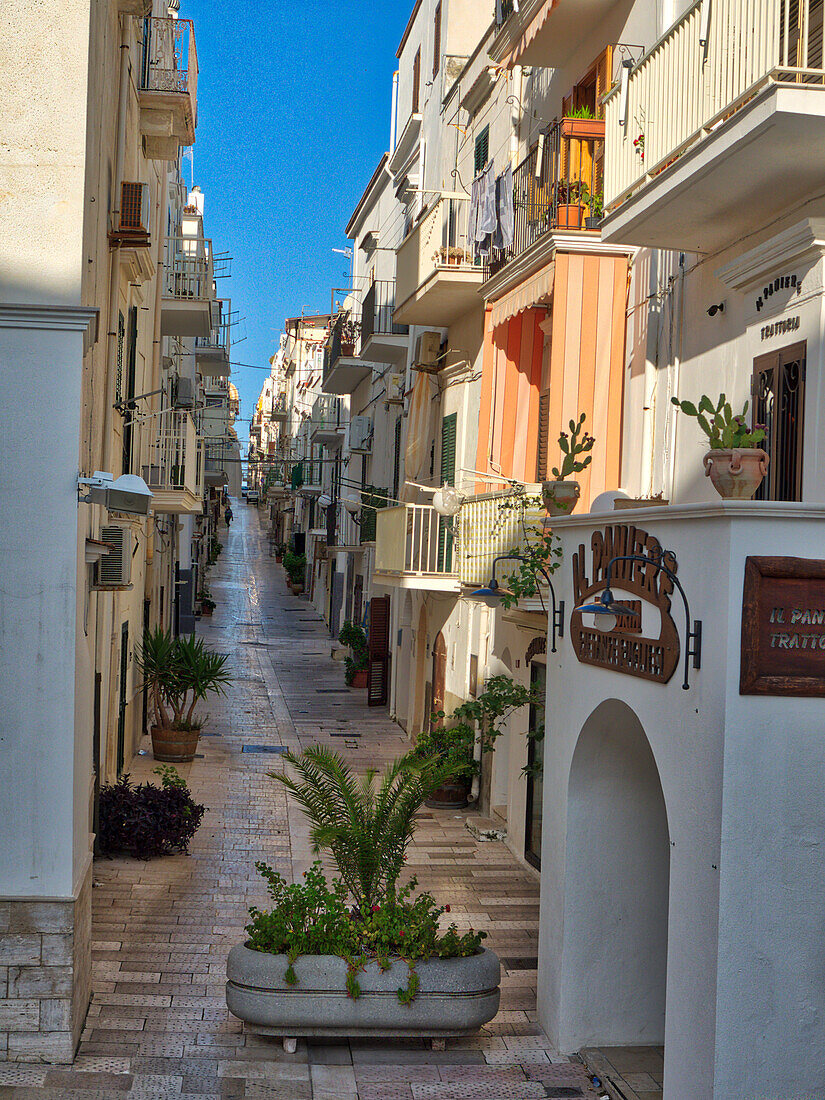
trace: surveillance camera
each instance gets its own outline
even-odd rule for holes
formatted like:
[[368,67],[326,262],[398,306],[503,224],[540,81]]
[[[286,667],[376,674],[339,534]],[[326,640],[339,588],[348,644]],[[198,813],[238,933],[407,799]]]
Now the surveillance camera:
[[708,308],[707,312],[710,317],[715,317],[719,313],[724,313],[725,309],[725,302],[719,302],[721,303],[715,304]]

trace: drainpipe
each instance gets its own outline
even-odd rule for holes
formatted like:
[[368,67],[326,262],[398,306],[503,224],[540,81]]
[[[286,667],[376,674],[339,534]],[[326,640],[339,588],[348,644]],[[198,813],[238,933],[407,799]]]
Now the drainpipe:
[[511,167],[515,169],[519,161],[521,110],[524,80],[522,67],[517,65],[512,69],[513,94],[510,98],[512,103],[511,110],[510,159]]
[[[107,334],[106,386],[105,390],[101,469],[113,473],[111,466],[112,456],[112,417],[115,397],[117,338],[121,265],[120,251],[117,247],[111,254],[111,263],[109,297],[110,304],[109,323]],[[127,110],[128,106],[130,64],[129,49],[129,29],[132,19],[123,17],[121,29],[120,62],[120,75],[118,101],[117,140],[115,170],[115,200],[117,204],[115,212],[119,212],[120,202],[120,190],[125,162]]]
[[391,116],[390,153],[391,155],[395,150],[396,145],[397,129],[398,94],[399,86],[399,73],[397,70],[393,76]]

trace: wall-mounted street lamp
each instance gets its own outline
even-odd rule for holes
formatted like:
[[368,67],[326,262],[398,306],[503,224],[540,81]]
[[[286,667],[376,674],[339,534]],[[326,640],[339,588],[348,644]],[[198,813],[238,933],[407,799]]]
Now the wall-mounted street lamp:
[[[476,600],[494,608],[500,605],[503,596],[512,595],[510,591],[500,586],[496,578],[496,566],[499,561],[506,560],[518,560],[526,563],[529,559],[517,554],[498,555],[492,562],[492,575],[488,585],[470,593],[468,598]],[[556,601],[555,592],[549,574],[542,567],[537,567],[535,571],[542,574],[547,582],[551,598],[551,612],[552,634],[551,652],[556,652],[556,639],[564,636],[564,601]]]
[[614,598],[611,588],[612,570],[615,563],[621,561],[637,562],[663,573],[669,578],[682,597],[686,620],[686,635],[683,690],[689,690],[689,670],[692,657],[692,667],[697,670],[701,667],[702,622],[695,619],[691,630],[691,618],[688,601],[683,588],[675,572],[663,563],[669,552],[662,549],[656,557],[640,555],[622,555],[611,558],[606,566],[605,587],[600,598],[596,601],[578,606],[574,610],[583,614],[593,614],[604,630],[609,630],[614,627],[618,616],[636,614],[635,609],[622,604]]

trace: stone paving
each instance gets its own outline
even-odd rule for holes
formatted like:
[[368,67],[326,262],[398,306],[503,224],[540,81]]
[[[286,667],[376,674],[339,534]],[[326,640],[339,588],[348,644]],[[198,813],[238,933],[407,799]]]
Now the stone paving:
[[[470,815],[441,810],[425,813],[409,858],[410,871],[441,901],[448,902],[459,927],[483,927],[504,965],[500,1014],[477,1038],[449,1040],[443,1053],[413,1041],[300,1043],[295,1055],[286,1055],[280,1042],[244,1034],[241,1022],[229,1015],[224,1002],[224,962],[230,946],[243,939],[248,906],[267,902],[253,863],[262,858],[287,875],[300,873],[312,860],[304,819],[267,774],[281,766],[276,755],[248,750],[283,745],[296,749],[318,741],[335,746],[359,766],[383,762],[408,747],[403,733],[380,708],[367,708],[364,693],[345,689],[342,665],[331,660],[328,630],[306,602],[287,593],[282,570],[272,560],[257,510],[239,502],[210,586],[219,606],[212,621],[204,620],[200,632],[214,647],[229,654],[234,680],[227,699],[209,703],[210,718],[195,762],[180,769],[207,812],[189,854],[145,863],[126,859],[96,861],[94,880],[94,995],[78,1055],[72,1068],[0,1063],[0,1100],[146,1100],[170,1097],[185,1100],[524,1100],[535,1097],[594,1097],[584,1068],[554,1052],[535,1020],[538,879],[519,865],[500,841],[476,842],[465,827]],[[154,765],[147,741],[131,768],[133,777],[148,778]]]

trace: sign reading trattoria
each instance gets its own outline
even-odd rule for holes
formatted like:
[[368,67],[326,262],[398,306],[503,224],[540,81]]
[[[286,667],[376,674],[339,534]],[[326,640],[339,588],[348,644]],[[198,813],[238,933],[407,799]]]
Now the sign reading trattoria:
[[[611,583],[614,594],[623,604],[633,609],[634,614],[624,616],[610,632],[584,625],[582,613],[573,611],[570,622],[571,643],[579,661],[622,673],[665,683],[669,681],[679,662],[680,644],[678,632],[670,611],[673,586],[667,575],[644,563],[619,561],[615,563],[611,572]],[[582,543],[572,559],[574,607],[600,596],[605,587],[607,564],[614,557],[635,554],[657,560],[662,551],[658,539],[633,525],[615,524],[594,532],[591,537],[589,564],[585,547]],[[642,636],[642,607],[646,603],[658,610],[659,634],[655,638]],[[663,561],[674,573],[677,568],[675,558],[668,551]],[[625,592],[639,599],[625,598]]]
[[825,561],[799,558],[747,557],[745,569],[743,603],[740,678],[740,694],[825,696]]

